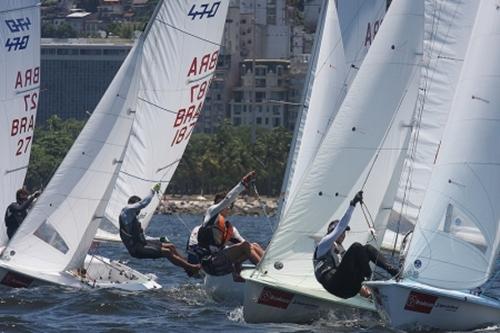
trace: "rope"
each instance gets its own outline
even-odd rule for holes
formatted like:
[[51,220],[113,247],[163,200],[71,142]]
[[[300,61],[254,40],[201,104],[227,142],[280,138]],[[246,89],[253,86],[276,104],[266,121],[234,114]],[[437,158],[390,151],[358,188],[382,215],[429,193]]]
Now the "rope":
[[256,195],[260,205],[269,227],[272,232],[274,233],[274,229],[271,222],[268,213],[267,215],[266,207],[265,203],[263,201],[260,196],[256,186],[255,181],[254,182],[253,180],[252,185],[254,192]]
[[372,240],[378,241],[376,236],[375,231],[374,222],[369,210],[365,203],[363,202],[364,201],[360,202],[362,212],[366,222],[369,228],[370,232],[372,236]]

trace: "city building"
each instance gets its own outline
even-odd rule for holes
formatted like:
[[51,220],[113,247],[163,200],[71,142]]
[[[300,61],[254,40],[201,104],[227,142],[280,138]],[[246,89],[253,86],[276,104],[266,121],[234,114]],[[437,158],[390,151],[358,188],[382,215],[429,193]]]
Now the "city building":
[[290,45],[291,29],[286,16],[286,0],[240,0],[240,50],[242,58],[286,59],[290,57]]
[[42,39],[41,50],[41,89],[37,121],[43,122],[55,113],[62,118],[86,119],[94,109],[109,85],[132,46],[132,41],[123,41],[75,39],[60,40]]
[[[290,111],[298,107],[289,101],[290,60],[278,59],[246,59],[241,64],[240,70],[241,74],[241,82],[232,90],[232,98],[229,104],[229,117],[232,124],[236,126],[249,126],[255,128],[264,128],[289,127],[290,121]],[[255,72],[253,69],[255,64]]]

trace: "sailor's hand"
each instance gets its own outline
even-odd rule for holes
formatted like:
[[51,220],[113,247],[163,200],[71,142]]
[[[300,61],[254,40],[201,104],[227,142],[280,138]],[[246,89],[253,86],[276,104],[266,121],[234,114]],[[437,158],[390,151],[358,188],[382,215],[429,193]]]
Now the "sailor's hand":
[[241,181],[244,186],[248,188],[250,182],[254,180],[256,176],[256,172],[254,171],[252,171],[243,177]]
[[161,189],[161,183],[158,183],[154,185],[152,189],[154,192],[159,193]]
[[358,203],[362,203],[363,201],[363,191],[358,191],[360,192],[357,192],[353,199],[350,201],[350,205],[354,207]]

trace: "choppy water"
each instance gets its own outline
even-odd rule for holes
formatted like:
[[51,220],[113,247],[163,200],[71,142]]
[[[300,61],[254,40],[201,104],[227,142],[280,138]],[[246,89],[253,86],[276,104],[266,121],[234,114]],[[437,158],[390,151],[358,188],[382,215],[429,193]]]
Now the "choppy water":
[[[137,332],[150,331],[173,332],[359,332],[394,332],[384,326],[376,315],[365,315],[361,317],[354,312],[332,313],[329,318],[320,320],[309,325],[279,324],[248,324],[243,321],[241,305],[218,303],[210,299],[203,291],[200,280],[188,279],[183,271],[172,265],[166,260],[140,260],[129,257],[124,247],[120,244],[101,244],[97,250],[99,254],[115,259],[127,261],[130,266],[144,273],[152,273],[158,276],[158,282],[163,285],[163,289],[137,293],[105,290],[80,291],[51,286],[47,286],[30,289],[12,289],[0,286],[0,332],[73,332],[77,331],[98,332]],[[183,249],[189,233],[187,230],[200,222],[201,216],[161,216],[156,216],[148,232],[151,236],[167,235],[179,248]],[[235,217],[230,218],[245,238],[265,244],[269,241],[271,234],[269,223],[266,219],[257,217]],[[500,328],[494,327],[483,331],[500,332]],[[494,288],[500,290],[500,280]]]

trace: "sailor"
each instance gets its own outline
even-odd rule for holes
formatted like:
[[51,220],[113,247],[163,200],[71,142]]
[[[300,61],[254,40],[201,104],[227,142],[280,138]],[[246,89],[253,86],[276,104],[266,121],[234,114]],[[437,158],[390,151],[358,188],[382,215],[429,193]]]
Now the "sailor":
[[35,199],[40,195],[41,191],[36,191],[31,195],[29,195],[29,192],[23,188],[16,191],[16,202],[11,203],[6,210],[4,219],[7,230],[7,235],[9,239],[11,239],[27,215],[28,211],[32,204]]
[[155,193],[160,192],[160,184],[158,183],[152,189],[149,195],[143,199],[135,195],[130,197],[128,201],[128,205],[123,208],[119,216],[120,232],[120,236],[130,255],[133,257],[141,259],[153,259],[165,257],[175,265],[183,268],[188,275],[197,274],[200,269],[200,264],[191,264],[181,255],[177,251],[173,243],[157,240],[146,240],[140,223],[137,217],[142,209],[146,207],[151,201]]
[[241,238],[233,226],[227,219],[234,202],[239,194],[249,187],[250,182],[254,180],[256,174],[254,170],[245,175],[242,179],[228,194],[220,193],[215,195],[214,204],[207,209],[202,225],[198,227],[197,236],[198,243],[196,247],[196,254],[200,260],[203,269],[207,274],[217,276],[229,274],[239,270],[243,261],[249,260],[256,265],[261,259],[264,251],[257,243],[251,243]]
[[[201,263],[201,258],[205,257],[210,255],[210,250],[203,247],[198,244],[198,232],[201,226],[201,225],[194,227],[186,245],[187,258],[189,263],[193,264],[197,264]],[[238,244],[246,241],[241,235],[235,226],[231,224],[232,228],[232,233],[231,237],[226,241],[225,246],[226,247]],[[264,252],[264,251],[259,244],[255,243],[250,243],[255,249],[258,253],[261,258]],[[237,266],[234,273],[238,273],[241,267]],[[239,280],[238,274],[233,274],[235,280]]]
[[313,261],[316,279],[328,292],[338,297],[346,299],[354,296],[359,293],[365,297],[369,297],[370,293],[368,289],[362,285],[363,280],[370,278],[372,271],[369,265],[371,261],[394,276],[398,274],[398,270],[390,265],[376,248],[368,244],[362,245],[356,242],[351,245],[347,251],[343,248],[342,243],[346,236],[345,232],[351,230],[348,225],[355,207],[357,203],[362,203],[363,197],[363,192],[359,191],[351,201],[348,209],[340,221],[336,220],[332,221],[328,226],[327,233],[321,240],[315,249]]

